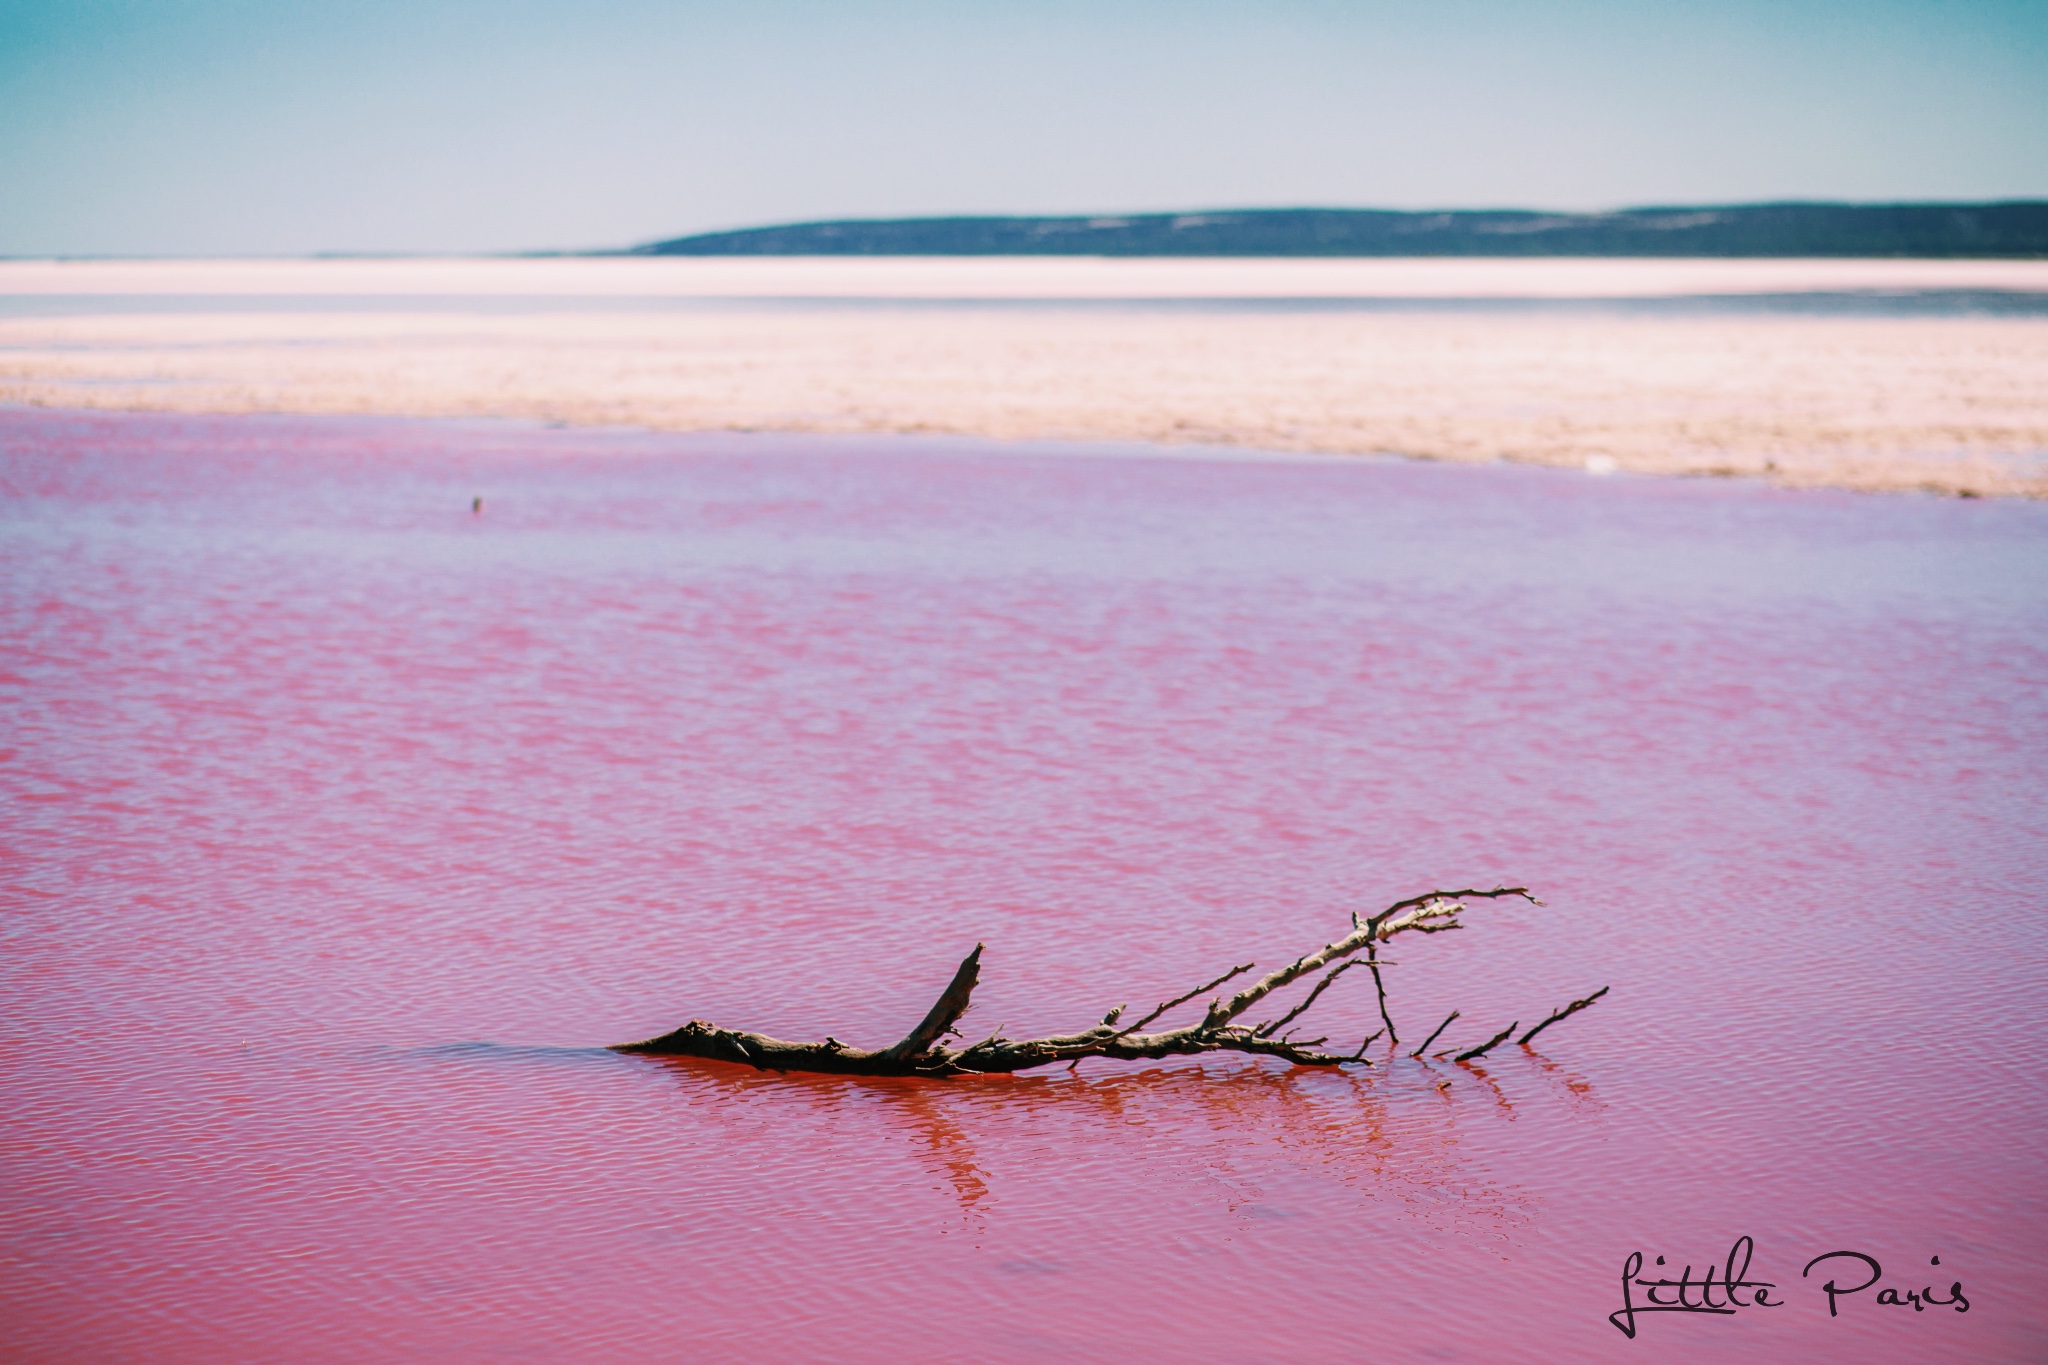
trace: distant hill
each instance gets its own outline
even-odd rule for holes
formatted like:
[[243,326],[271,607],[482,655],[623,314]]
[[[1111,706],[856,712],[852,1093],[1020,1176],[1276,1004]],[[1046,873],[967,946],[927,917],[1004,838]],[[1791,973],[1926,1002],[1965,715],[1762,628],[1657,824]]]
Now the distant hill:
[[2048,257],[2048,200],[1999,203],[1862,205],[1792,203],[1717,207],[1645,208],[1590,215],[1507,210],[1430,212],[1332,209],[1288,209],[1081,217],[973,217],[817,222],[694,235],[637,247],[626,254],[690,256],[835,255],[1363,256],[1826,257]]

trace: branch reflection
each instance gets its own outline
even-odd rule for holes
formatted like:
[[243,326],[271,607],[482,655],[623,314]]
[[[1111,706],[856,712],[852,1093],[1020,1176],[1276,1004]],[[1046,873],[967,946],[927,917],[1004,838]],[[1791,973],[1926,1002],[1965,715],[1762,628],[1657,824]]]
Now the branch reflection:
[[686,1091],[718,1109],[742,1112],[760,1140],[804,1141],[824,1133],[847,1152],[908,1151],[975,1233],[1010,1204],[1046,1197],[1046,1189],[1144,1190],[1148,1199],[1183,1203],[1242,1219],[1274,1216],[1272,1183],[1332,1182],[1364,1201],[1390,1202],[1427,1227],[1471,1229],[1477,1223],[1506,1233],[1528,1220],[1530,1198],[1494,1177],[1460,1137],[1516,1116],[1502,1077],[1523,1093],[1540,1080],[1538,1111],[1565,1102],[1567,1119],[1598,1113],[1591,1084],[1537,1055],[1518,1053],[1498,1059],[1494,1070],[1399,1060],[1374,1071],[1313,1071],[1253,1064],[1180,1064],[1135,1071],[1085,1071],[936,1081],[772,1073],[692,1058],[652,1058]]

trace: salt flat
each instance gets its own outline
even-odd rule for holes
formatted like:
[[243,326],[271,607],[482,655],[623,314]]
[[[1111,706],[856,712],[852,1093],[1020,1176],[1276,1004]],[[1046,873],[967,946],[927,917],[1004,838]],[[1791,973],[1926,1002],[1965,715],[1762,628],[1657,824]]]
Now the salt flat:
[[0,403],[132,410],[488,416],[685,430],[950,433],[1008,439],[1198,443],[1293,451],[1566,465],[1665,474],[1764,476],[1785,484],[2048,497],[2048,306],[1919,316],[1884,301],[1925,295],[2048,298],[2048,262],[1977,261],[812,259],[557,258],[524,260],[0,261]]
[[2048,293],[2048,261],[1987,260],[1553,258],[1118,258],[1050,257],[607,257],[131,260],[0,260],[0,296],[65,294],[484,295],[885,298],[1609,298],[1866,290],[2019,290]]

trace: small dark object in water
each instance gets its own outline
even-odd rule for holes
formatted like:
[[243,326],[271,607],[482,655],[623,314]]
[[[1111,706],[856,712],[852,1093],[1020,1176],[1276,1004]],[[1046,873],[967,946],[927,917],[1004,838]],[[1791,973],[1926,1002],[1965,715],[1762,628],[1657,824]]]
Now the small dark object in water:
[[479,496],[475,496],[472,502],[472,514],[480,514],[483,506],[483,499]]

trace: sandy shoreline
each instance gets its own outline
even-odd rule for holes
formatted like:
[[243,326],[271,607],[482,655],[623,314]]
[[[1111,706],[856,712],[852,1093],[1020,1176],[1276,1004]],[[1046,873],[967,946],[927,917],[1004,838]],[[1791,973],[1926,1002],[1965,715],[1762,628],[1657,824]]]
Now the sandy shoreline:
[[482,295],[750,298],[1088,299],[1245,298],[1628,298],[1857,291],[1959,290],[2048,292],[2048,261],[2004,260],[1557,258],[1469,258],[725,257],[494,258],[131,260],[0,260],[0,295],[123,294],[331,296]]
[[[0,316],[0,403],[130,410],[487,416],[684,429],[955,433],[1001,439],[1138,441],[1584,466],[1588,461],[1646,473],[1762,475],[1790,485],[2048,497],[2048,318],[1159,309],[973,307],[973,298],[1164,298],[1291,297],[1654,297],[1672,294],[1898,289],[2048,289],[2048,262],[774,261],[0,263],[0,296],[104,296],[67,316]],[[422,310],[390,296],[535,297],[553,291],[578,298],[700,297],[704,307],[650,312],[604,307],[601,299],[551,311]],[[231,311],[206,296],[274,299],[278,307]],[[963,300],[947,309],[888,306],[889,298]],[[775,309],[719,306],[717,299],[779,298]],[[145,310],[123,296],[178,296]],[[349,308],[321,306],[320,296],[353,296]],[[869,301],[804,306],[803,298]]]

